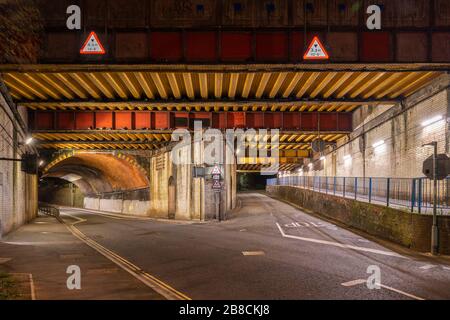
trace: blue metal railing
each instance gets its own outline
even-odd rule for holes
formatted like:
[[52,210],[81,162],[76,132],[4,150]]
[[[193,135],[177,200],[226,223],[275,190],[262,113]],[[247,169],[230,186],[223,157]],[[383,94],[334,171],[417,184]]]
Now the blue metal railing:
[[[287,175],[267,180],[267,185],[272,185],[293,186],[311,190],[341,197],[383,205],[390,207],[399,207],[410,210],[411,212],[426,213],[431,213],[433,205],[433,198],[432,181],[426,178],[400,178],[350,177],[335,177]],[[441,214],[450,214],[450,178],[447,179],[438,181],[437,193],[438,197],[437,207]]]

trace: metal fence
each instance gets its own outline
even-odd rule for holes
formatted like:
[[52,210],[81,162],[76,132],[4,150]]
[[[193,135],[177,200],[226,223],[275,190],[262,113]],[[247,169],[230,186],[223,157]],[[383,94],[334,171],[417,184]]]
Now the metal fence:
[[[433,205],[433,190],[432,181],[426,178],[383,178],[339,177],[301,176],[293,175],[291,176],[284,176],[267,180],[267,185],[271,185],[294,186],[336,196],[383,205],[390,207],[398,207],[420,213],[431,213]],[[450,179],[438,181],[437,193],[438,197],[437,207],[440,214],[448,214],[450,209]]]

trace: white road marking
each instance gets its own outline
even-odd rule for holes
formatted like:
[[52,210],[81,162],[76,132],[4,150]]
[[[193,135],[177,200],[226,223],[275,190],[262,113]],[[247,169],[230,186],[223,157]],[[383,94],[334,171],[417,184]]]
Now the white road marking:
[[88,220],[66,213],[61,213],[78,221],[69,224],[64,221],[63,222],[67,229],[77,238],[117,265],[124,270],[169,300],[192,300],[188,296],[178,291],[161,280],[149,274],[140,268],[124,258],[93,240],[80,231],[75,225],[86,221]]
[[[395,292],[413,299],[418,300],[425,300],[425,299],[406,292],[396,289],[392,287],[381,284],[377,284],[381,287],[393,292]],[[349,287],[359,285],[367,282],[367,280],[361,279],[356,279],[358,280],[348,281],[350,282],[341,283],[342,286]]]
[[350,282],[341,283],[342,286],[349,287],[354,286],[368,282],[366,281],[368,280],[360,279],[356,279],[358,280],[348,281]]
[[31,300],[36,300],[36,296],[35,289],[34,281],[31,273],[11,273],[11,275],[16,275],[27,276],[29,281],[30,289],[30,294]]
[[436,265],[427,265],[420,267],[420,269],[427,270],[437,267]]
[[258,256],[265,255],[264,251],[244,251],[241,253],[245,256]]
[[289,228],[325,228],[331,230],[337,231],[337,227],[335,225],[321,222],[290,222],[292,223],[285,224],[284,227]]
[[409,259],[405,257],[394,252],[362,247],[352,245],[348,245],[336,242],[329,241],[310,238],[301,237],[297,236],[289,235],[286,234],[278,223],[276,223],[277,226],[282,236],[286,238],[290,238],[304,241],[332,246],[350,249],[358,251],[368,252],[387,256],[400,257],[398,258]]
[[450,267],[443,267],[443,269],[448,270],[450,270]]
[[31,272],[29,275],[30,286],[31,296],[31,300],[36,300],[36,296],[34,282]]

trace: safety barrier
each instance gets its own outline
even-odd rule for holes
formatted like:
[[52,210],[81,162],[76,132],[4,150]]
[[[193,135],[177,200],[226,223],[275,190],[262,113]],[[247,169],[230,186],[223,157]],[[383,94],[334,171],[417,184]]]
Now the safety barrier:
[[[269,185],[294,186],[336,196],[388,206],[399,207],[410,210],[411,212],[426,213],[431,213],[433,205],[433,192],[432,181],[426,178],[400,178],[348,177],[332,177],[312,176],[287,175],[276,178],[270,179],[266,182]],[[440,214],[448,214],[450,209],[449,185],[450,179],[438,181],[437,191],[438,199],[437,207]]]
[[38,211],[43,214],[57,218],[61,217],[60,216],[60,212],[58,207],[43,203],[39,203],[38,206]]

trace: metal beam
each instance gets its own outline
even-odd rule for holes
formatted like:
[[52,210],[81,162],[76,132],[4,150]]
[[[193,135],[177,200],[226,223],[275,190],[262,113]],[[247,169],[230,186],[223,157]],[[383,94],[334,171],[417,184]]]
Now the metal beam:
[[447,72],[450,68],[450,63],[345,63],[327,63],[321,64],[299,63],[294,64],[288,63],[286,64],[237,64],[233,65],[225,64],[209,64],[205,65],[197,64],[137,64],[133,65],[119,64],[106,64],[102,65],[98,64],[6,64],[0,65],[0,72],[77,72],[112,71],[131,72],[135,71],[144,72],[221,72],[225,73],[240,72],[303,72],[307,71],[314,72],[339,71],[352,72],[362,71],[366,72],[371,71],[401,72],[424,71],[442,71]]
[[355,105],[368,105],[391,104],[399,103],[401,99],[394,98],[390,99],[361,99],[355,98],[347,99],[338,99],[330,97],[325,99],[309,99],[305,98],[301,99],[290,98],[268,99],[247,99],[243,100],[239,99],[235,100],[226,99],[204,100],[196,100],[182,99],[171,101],[163,100],[159,99],[150,101],[138,100],[134,100],[122,101],[118,100],[108,101],[86,100],[56,101],[53,100],[41,101],[26,100],[19,103],[20,105],[28,107],[36,106],[73,107],[97,107],[101,106],[110,107],[126,106],[145,107],[149,106],[156,107],[166,107],[180,105],[195,107],[196,106],[220,106],[225,107],[244,106],[251,107],[255,105],[271,107],[274,105],[282,106],[286,105],[290,107],[295,105],[299,106],[304,105],[330,104]]

